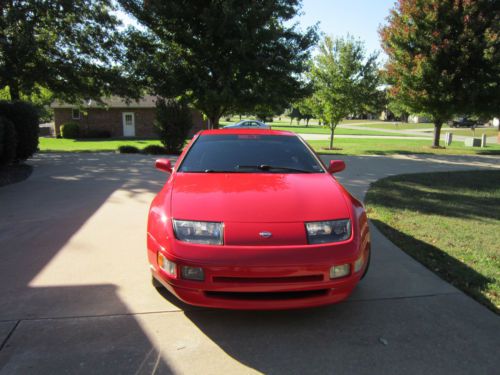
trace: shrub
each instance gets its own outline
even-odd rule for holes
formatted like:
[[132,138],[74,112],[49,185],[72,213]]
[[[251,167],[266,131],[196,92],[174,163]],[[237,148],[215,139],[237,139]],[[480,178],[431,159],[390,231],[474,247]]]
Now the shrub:
[[165,147],[158,145],[149,145],[142,149],[142,153],[147,154],[157,155],[161,155],[168,154]]
[[4,101],[0,101],[0,116],[5,117],[13,123],[15,130],[17,139],[16,154],[15,160],[25,160],[32,156],[38,149],[39,125],[38,111],[34,106],[29,103],[20,101],[10,102]]
[[0,117],[0,165],[7,165],[11,163],[16,160],[17,138],[14,124],[6,118]]
[[123,146],[119,146],[118,149],[119,153],[128,154],[130,154],[139,153],[140,151],[137,147],[129,145],[121,145]]
[[73,139],[78,138],[80,133],[80,129],[78,124],[73,122],[69,122],[60,126],[60,129],[61,137],[67,139]]
[[156,104],[156,119],[154,124],[160,140],[165,147],[167,153],[172,154],[176,154],[180,153],[184,145],[186,139],[193,124],[191,110],[185,102],[179,102],[172,99],[165,100],[163,99],[159,99]]
[[86,135],[85,137],[88,138],[110,138],[111,136],[111,135],[110,131],[106,130],[89,130]]

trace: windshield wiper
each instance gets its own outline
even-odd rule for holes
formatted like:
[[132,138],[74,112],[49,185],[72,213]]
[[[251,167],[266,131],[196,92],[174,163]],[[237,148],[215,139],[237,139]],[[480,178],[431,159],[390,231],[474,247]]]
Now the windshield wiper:
[[260,164],[262,165],[237,165],[236,168],[239,169],[256,169],[264,171],[280,170],[284,171],[302,173],[313,173],[312,171],[301,169],[294,168],[290,167],[280,166],[276,166],[264,164]]
[[208,169],[204,169],[202,170],[196,170],[182,171],[181,169],[181,172],[188,173],[244,173],[240,171],[228,170],[224,170]]
[[206,169],[198,172],[209,173],[230,173],[233,171],[223,170]]

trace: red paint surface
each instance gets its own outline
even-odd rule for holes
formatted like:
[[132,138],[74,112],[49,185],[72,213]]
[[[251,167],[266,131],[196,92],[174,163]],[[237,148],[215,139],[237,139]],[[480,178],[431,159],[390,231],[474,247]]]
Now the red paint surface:
[[[148,255],[153,275],[175,295],[188,304],[231,309],[284,309],[309,307],[338,302],[348,297],[363,274],[364,268],[358,273],[353,273],[354,262],[364,253],[366,260],[370,249],[370,239],[366,215],[362,205],[354,198],[328,173],[299,174],[235,173],[177,173],[175,168],[162,190],[156,197],[151,206],[148,224]],[[175,239],[171,218],[192,220],[224,222],[224,245],[216,246],[185,243]],[[315,245],[308,245],[304,222],[348,218],[352,221],[352,237],[344,242]],[[192,281],[172,278],[159,269],[157,263],[157,251],[178,264],[201,267],[205,270],[205,281]],[[203,131],[203,136],[214,134],[266,134],[296,136],[292,133],[279,131],[244,129]],[[341,279],[329,280],[330,266],[351,263],[351,275]],[[271,232],[272,236],[266,239],[258,234],[263,231]],[[188,150],[189,145],[179,159],[178,165]]]

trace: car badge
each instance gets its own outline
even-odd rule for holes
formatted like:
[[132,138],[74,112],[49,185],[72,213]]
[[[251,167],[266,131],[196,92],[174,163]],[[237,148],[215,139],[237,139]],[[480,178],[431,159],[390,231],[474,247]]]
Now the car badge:
[[267,231],[262,231],[264,232],[260,232],[259,235],[264,238],[270,238],[272,235],[272,233]]

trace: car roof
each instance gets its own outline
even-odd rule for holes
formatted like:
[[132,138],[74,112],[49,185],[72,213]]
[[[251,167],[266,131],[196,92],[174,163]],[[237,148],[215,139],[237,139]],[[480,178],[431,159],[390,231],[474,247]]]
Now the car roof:
[[219,129],[203,130],[198,133],[200,135],[225,135],[230,134],[263,135],[271,135],[292,136],[296,136],[296,134],[292,132],[279,130],[263,129],[239,128],[222,128],[224,129]]
[[251,120],[245,119],[247,120],[242,120],[238,122],[237,121],[237,125],[239,123],[251,122],[255,122],[264,124],[264,122],[257,120]]

